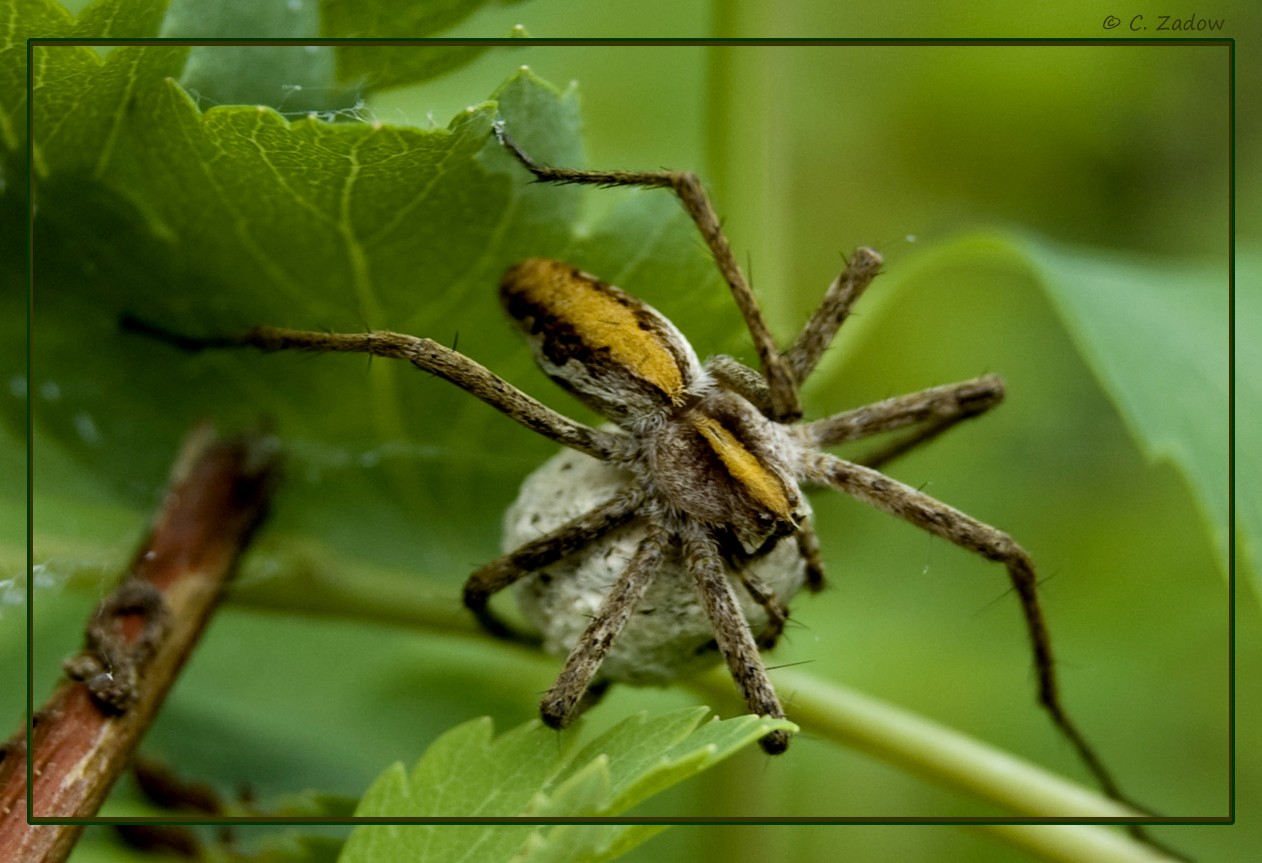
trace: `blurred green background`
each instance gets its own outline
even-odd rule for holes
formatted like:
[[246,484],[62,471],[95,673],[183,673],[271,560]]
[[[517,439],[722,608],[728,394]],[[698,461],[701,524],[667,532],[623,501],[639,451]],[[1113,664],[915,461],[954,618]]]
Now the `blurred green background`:
[[[1004,375],[1010,396],[1001,409],[892,467],[893,475],[1012,533],[1038,561],[1068,705],[1133,795],[1164,813],[1216,817],[1227,813],[1228,634],[1226,581],[1206,524],[1179,472],[1145,460],[1033,277],[1005,255],[934,258],[932,249],[973,228],[1018,228],[1057,242],[1144,255],[1155,265],[1223,264],[1229,227],[1229,69],[1224,48],[1126,46],[532,47],[492,50],[460,71],[422,85],[373,94],[365,116],[390,124],[442,127],[466,106],[483,101],[521,64],[558,86],[577,81],[589,167],[695,169],[710,185],[731,240],[782,339],[794,333],[854,245],[875,245],[888,265],[806,393],[809,417],[990,371]],[[486,641],[364,623],[281,615],[230,605],[221,611],[145,746],[227,794],[247,783],[263,798],[310,788],[353,797],[393,759],[411,764],[442,729],[486,713],[503,729],[529,718],[557,663],[523,658]],[[792,637],[771,658],[911,708],[1078,779],[1084,775],[1033,702],[1030,663],[1016,608],[1001,571],[848,500],[823,493],[813,496],[832,589],[795,604]],[[648,802],[634,814],[762,818],[984,816],[988,811],[869,758],[802,735],[786,757],[769,760],[755,748]],[[519,22],[534,36],[658,35],[667,20],[672,34],[1100,36],[1096,7],[1062,7],[1033,34],[1007,12],[979,7],[963,33],[939,11],[889,31],[897,10],[782,3],[759,11],[689,2],[644,4],[620,12],[543,0],[480,13],[451,32],[498,36]],[[41,476],[78,496],[77,505],[38,524],[48,585],[37,591],[37,699],[50,687],[58,656],[71,650],[96,593],[59,587],[113,576],[142,529],[147,509],[77,475],[74,459],[51,454]],[[1026,859],[989,838],[956,827],[676,827],[629,854],[627,860]],[[460,493],[452,525],[426,525],[429,535],[451,535],[451,548],[432,550],[420,572],[452,609],[467,571],[496,553],[498,515],[533,456],[501,452],[502,480]],[[1244,859],[1262,837],[1257,824],[1161,829],[1159,836],[1201,859]],[[415,537],[393,547],[320,533],[339,553],[385,577],[406,577]],[[615,689],[589,720],[599,728],[638,709],[663,710],[697,702],[679,687],[665,692]],[[1237,808],[1258,804],[1261,748],[1247,731],[1237,747]],[[1241,596],[1241,673],[1257,676],[1257,604]],[[1242,136],[1236,164],[1240,191],[1257,190],[1261,174],[1255,138]],[[740,322],[732,309],[727,323],[695,320],[717,334],[697,352],[725,351]],[[594,224],[628,193],[587,191],[582,212]],[[541,398],[549,395],[520,350],[507,372]],[[461,350],[511,338],[500,323],[484,334],[461,329]],[[1258,227],[1257,195],[1241,194],[1237,223]],[[1256,718],[1258,691],[1242,682],[1238,706]],[[20,628],[3,625],[6,656],[21,655]],[[651,300],[690,332],[687,319],[666,296]],[[1250,100],[1257,78],[1236,73],[1240,101]],[[5,663],[6,692],[16,692],[21,668]],[[279,512],[273,534],[303,529]],[[90,833],[81,855],[103,848],[104,836]],[[713,706],[725,716],[741,711],[735,701]],[[1242,110],[1237,131],[1256,128]],[[123,786],[118,812],[132,805]]]

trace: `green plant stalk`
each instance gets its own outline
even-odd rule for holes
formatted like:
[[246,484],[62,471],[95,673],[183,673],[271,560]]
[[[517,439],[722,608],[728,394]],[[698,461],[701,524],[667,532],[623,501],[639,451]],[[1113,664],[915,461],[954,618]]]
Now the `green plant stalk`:
[[[1015,813],[1037,817],[1136,818],[1144,814],[1103,795],[945,725],[848,688],[810,675],[785,669],[772,672],[779,691],[793,693],[793,719],[804,728],[899,765],[942,784],[995,803]],[[711,674],[697,680],[698,685],[721,692],[732,687],[723,674]]]
[[[804,731],[865,752],[950,789],[964,792],[1018,814],[1036,817],[1092,818],[1138,818],[1142,813],[988,744],[929,719],[851,689],[801,672],[778,670],[771,673],[779,691],[793,693],[792,718]],[[1154,861],[1171,859],[1127,836],[1100,826],[1078,825],[975,825],[978,829],[1049,861]],[[732,683],[721,668],[690,681],[689,686],[712,700],[731,698]]]
[[[730,45],[708,47],[703,139],[705,144],[706,172],[703,178],[735,249],[757,249],[757,255],[738,261],[760,297],[774,332],[788,326],[780,317],[784,305],[766,299],[788,290],[790,248],[787,240],[793,220],[788,198],[790,149],[785,139],[787,74],[785,48]],[[712,0],[711,29],[716,38],[736,38],[747,32],[772,32],[783,18],[783,9],[739,3],[735,0]]]
[[1125,834],[1090,825],[1029,825],[993,824],[989,825],[971,825],[970,828],[1055,863],[1168,863],[1173,859],[1145,845],[1138,843]]
[[[731,186],[731,173],[729,136],[732,132],[732,100],[734,47],[712,45],[707,48],[707,71],[704,124],[704,134],[706,165],[706,177],[712,192],[720,201],[725,200]],[[730,38],[736,35],[736,12],[734,0],[712,0],[711,31],[714,38]]]
[[369,565],[340,555],[319,543],[287,538],[275,538],[265,558],[251,560],[231,591],[229,601],[238,606],[370,622],[463,636],[480,636],[483,632],[471,615],[464,613],[457,593],[442,586],[383,567]]

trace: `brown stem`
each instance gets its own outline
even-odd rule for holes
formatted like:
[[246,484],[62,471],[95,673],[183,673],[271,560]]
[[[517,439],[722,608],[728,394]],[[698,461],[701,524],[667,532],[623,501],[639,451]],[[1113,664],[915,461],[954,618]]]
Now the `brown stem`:
[[277,453],[271,439],[258,434],[221,442],[207,426],[190,433],[173,468],[169,488],[151,530],[118,590],[105,598],[88,622],[86,651],[66,665],[76,679],[63,680],[31,720],[31,808],[28,820],[27,729],[19,730],[0,753],[0,843],[14,863],[58,863],[68,856],[83,826],[27,821],[93,817],[155,716],[208,621],[240,555],[264,515],[278,471]]

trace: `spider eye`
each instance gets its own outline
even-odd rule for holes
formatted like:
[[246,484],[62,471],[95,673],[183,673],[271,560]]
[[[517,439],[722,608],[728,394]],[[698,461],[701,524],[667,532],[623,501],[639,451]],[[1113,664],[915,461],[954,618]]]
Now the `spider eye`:
[[771,513],[761,512],[756,517],[757,530],[771,542],[792,534],[800,528],[800,516],[796,513],[792,514],[786,519]]

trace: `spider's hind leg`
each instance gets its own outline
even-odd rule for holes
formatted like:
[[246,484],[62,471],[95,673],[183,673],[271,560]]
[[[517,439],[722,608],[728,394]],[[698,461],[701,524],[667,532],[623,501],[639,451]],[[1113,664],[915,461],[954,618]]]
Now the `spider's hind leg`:
[[806,519],[800,526],[795,536],[800,554],[804,560],[806,568],[805,586],[811,593],[817,593],[823,590],[825,586],[825,576],[819,540],[810,521]]
[[605,692],[602,684],[591,685],[605,657],[651,583],[663,560],[666,541],[663,529],[651,522],[649,530],[626,567],[571,651],[562,670],[539,706],[545,725],[558,729],[566,727],[581,710],[596,702],[587,698],[593,693],[596,700]]
[[836,489],[991,561],[1003,564],[1020,602],[1035,662],[1038,700],[1106,793],[1114,799],[1142,809],[1126,797],[1091,745],[1066,712],[1061,700],[1049,633],[1037,595],[1037,579],[1033,563],[1028,553],[1005,533],[873,469],[822,453],[813,453],[804,458],[801,470],[807,480]]
[[489,608],[490,597],[524,577],[588,545],[632,518],[642,499],[642,494],[635,488],[616,496],[606,503],[562,525],[554,530],[487,564],[473,573],[464,586],[463,601],[486,631],[500,638],[537,644],[538,638],[514,631]]
[[[712,533],[719,553],[727,568],[739,578],[747,594],[762,607],[769,620],[755,639],[759,650],[769,650],[777,644],[789,618],[789,609],[769,585],[751,570],[751,565],[776,550],[780,542],[789,542],[788,538],[780,537],[767,542],[754,553],[747,552],[731,531],[718,529]],[[808,522],[804,521],[795,537],[799,555],[803,558],[805,586],[814,593],[822,589],[823,579],[822,564],[819,559],[819,543]],[[813,555],[809,550],[813,543]]]

